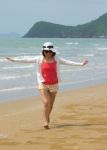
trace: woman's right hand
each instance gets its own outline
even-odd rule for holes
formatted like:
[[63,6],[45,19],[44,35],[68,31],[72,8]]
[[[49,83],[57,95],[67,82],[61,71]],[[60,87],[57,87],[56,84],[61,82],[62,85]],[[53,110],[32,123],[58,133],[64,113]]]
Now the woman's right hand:
[[14,60],[12,58],[8,57],[5,58],[8,60],[14,62]]
[[86,60],[83,62],[83,66],[87,64],[88,64],[88,60]]

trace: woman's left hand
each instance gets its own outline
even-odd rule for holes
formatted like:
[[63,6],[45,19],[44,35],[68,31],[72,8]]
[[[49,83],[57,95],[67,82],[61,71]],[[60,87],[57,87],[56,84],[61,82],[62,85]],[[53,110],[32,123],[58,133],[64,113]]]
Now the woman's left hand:
[[88,64],[88,60],[86,60],[83,62],[83,66],[87,64]]

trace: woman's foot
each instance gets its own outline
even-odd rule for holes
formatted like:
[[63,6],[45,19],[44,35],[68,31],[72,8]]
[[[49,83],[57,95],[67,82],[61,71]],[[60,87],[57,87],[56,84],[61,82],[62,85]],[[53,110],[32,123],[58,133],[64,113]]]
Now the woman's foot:
[[43,126],[45,129],[49,129],[49,125],[45,125]]
[[46,123],[42,126],[46,129],[49,129],[49,125]]

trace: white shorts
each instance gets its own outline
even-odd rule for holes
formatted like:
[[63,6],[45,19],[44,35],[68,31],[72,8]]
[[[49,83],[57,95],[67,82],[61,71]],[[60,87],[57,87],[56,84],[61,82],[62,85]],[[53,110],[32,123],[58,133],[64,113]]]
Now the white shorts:
[[58,90],[58,84],[47,85],[42,83],[40,85],[39,83],[38,89],[41,90],[48,90],[50,92],[55,92],[55,94]]

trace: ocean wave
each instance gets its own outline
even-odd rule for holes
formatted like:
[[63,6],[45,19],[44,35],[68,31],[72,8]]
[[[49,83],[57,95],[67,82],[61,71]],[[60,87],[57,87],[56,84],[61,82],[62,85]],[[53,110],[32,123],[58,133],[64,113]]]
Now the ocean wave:
[[0,64],[2,62],[6,62],[7,61],[5,57],[0,57]]
[[80,43],[76,42],[67,42],[64,44],[71,45],[78,45]]
[[101,47],[97,48],[97,50],[102,51],[107,51],[107,47]]
[[0,89],[0,92],[9,92],[22,90],[34,89],[38,87],[35,86],[23,86],[19,87],[14,87],[10,88]]
[[77,68],[65,69],[61,69],[60,73],[61,71],[61,73],[72,72],[76,72],[83,71],[90,70],[90,68],[85,68],[87,67],[83,68]]
[[15,69],[19,69],[32,68],[35,66],[33,65],[25,65],[21,66],[23,65],[19,65],[17,66],[13,66],[1,67],[1,69],[8,70]]
[[87,57],[94,57],[96,55],[93,53],[89,53],[87,54],[79,54],[76,56],[82,57],[80,56]]
[[8,76],[9,75],[5,75],[1,76],[3,75],[0,76],[0,80],[5,80],[16,79],[24,77],[25,78],[26,77],[30,77],[32,75],[30,74],[25,74],[23,75],[14,75],[16,76],[12,75]]
[[[26,59],[33,58],[36,56],[34,55],[30,55],[27,53],[22,53],[19,55],[20,54],[16,55],[11,55],[11,56],[16,58],[17,59],[24,59],[22,58]],[[0,62],[6,61],[10,62],[6,59],[7,55],[5,56],[0,56]],[[9,53],[9,55],[10,55],[10,54]],[[8,55],[8,57],[9,57],[9,56]]]

